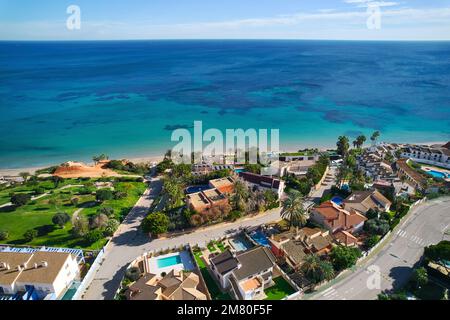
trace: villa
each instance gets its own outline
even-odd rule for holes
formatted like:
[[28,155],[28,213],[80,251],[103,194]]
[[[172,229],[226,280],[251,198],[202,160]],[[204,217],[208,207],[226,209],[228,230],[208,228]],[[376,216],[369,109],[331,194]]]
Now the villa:
[[364,223],[367,219],[365,216],[352,209],[353,210],[348,211],[331,201],[327,201],[312,209],[311,216],[310,215],[311,220],[323,226],[331,232],[336,240],[337,241],[347,246],[352,245],[356,245],[358,239],[353,235],[362,230]]
[[224,290],[231,288],[231,291],[238,300],[253,300],[265,298],[264,290],[273,283],[272,278],[275,265],[275,258],[269,249],[263,246],[257,246],[247,250],[237,253],[227,250],[210,258],[210,266],[213,273]]
[[214,206],[224,205],[228,204],[228,198],[221,192],[217,188],[210,189],[186,195],[186,202],[188,207],[193,210],[199,213],[205,212],[205,211]]
[[207,295],[198,289],[200,282],[199,276],[193,272],[185,272],[181,270],[172,270],[162,277],[154,274],[148,273],[145,274],[135,282],[129,286],[125,293],[127,300],[207,300]]
[[49,252],[45,251],[23,252],[4,251],[0,253],[0,295],[11,295],[11,296],[23,294],[32,299],[38,300],[43,299],[55,299],[60,297],[69,287],[75,279],[79,277],[79,264],[76,257],[70,253],[64,252]]
[[229,194],[233,193],[234,189],[234,179],[231,177],[223,177],[225,178],[214,179],[209,181],[209,185],[211,188],[219,190],[221,193],[229,195]]
[[416,162],[439,166],[450,169],[450,142],[443,145],[432,146],[412,145],[408,145],[402,149],[401,156],[402,158],[411,159]]
[[260,189],[260,188],[264,189],[268,189],[274,191],[280,199],[284,190],[285,182],[279,179],[252,173],[248,172],[239,172],[239,177],[245,181],[253,188]]
[[392,202],[377,190],[368,190],[364,191],[355,191],[343,201],[343,205],[344,209],[348,211],[355,210],[362,214],[365,214],[371,209],[384,212],[389,210]]
[[305,228],[286,231],[280,234],[274,234],[269,239],[272,251],[276,257],[285,259],[286,263],[291,266],[294,270],[298,270],[301,266],[307,254],[313,253],[319,255],[327,254],[332,249],[333,243],[333,239],[329,234],[328,230],[325,231],[319,228],[311,228],[305,227]]

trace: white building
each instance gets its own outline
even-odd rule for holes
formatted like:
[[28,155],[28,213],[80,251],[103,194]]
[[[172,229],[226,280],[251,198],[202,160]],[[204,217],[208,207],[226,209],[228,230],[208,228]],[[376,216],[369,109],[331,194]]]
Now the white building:
[[63,294],[75,279],[79,277],[79,265],[75,256],[69,253],[61,252],[55,252],[37,251],[32,253],[16,252],[0,252],[0,294],[8,294],[12,295],[21,292],[35,292],[40,299],[47,297],[45,296],[51,295],[57,298]]
[[450,142],[442,146],[433,146],[409,145],[405,147],[402,151],[401,156],[403,158],[409,158],[416,162],[421,163],[438,166],[450,169]]
[[226,289],[230,288],[238,300],[253,300],[265,298],[264,290],[268,287],[273,284],[272,276],[275,263],[275,258],[269,249],[260,245],[246,251],[235,253],[227,250],[217,255],[210,259],[211,269],[218,280],[222,288]]

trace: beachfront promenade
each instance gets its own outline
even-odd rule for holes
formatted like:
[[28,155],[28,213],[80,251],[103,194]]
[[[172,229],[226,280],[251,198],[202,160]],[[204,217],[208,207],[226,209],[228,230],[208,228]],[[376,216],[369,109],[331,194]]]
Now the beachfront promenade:
[[185,233],[162,239],[151,239],[139,229],[142,220],[148,212],[154,200],[160,194],[162,186],[162,181],[158,178],[153,178],[150,182],[150,187],[139,200],[123,222],[107,247],[105,253],[102,263],[93,280],[83,296],[85,300],[105,300],[113,299],[122,279],[127,266],[132,261],[141,254],[150,251],[188,244],[195,245],[195,244],[204,245],[213,239],[223,237],[242,228],[256,226],[278,220],[280,219],[280,208],[274,209],[258,215],[242,219],[235,222],[228,222],[209,227],[201,228]]

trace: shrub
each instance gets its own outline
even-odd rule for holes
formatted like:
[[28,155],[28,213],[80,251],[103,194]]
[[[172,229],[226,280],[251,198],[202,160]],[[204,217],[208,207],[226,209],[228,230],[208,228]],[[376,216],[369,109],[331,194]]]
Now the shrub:
[[38,236],[38,231],[34,229],[30,229],[26,231],[23,236],[26,242],[30,242],[31,241]]
[[99,202],[104,202],[104,201],[113,199],[113,193],[111,190],[107,189],[101,189],[96,191],[96,200]]
[[6,230],[0,230],[0,239],[1,241],[6,240],[7,240],[9,236],[9,232]]
[[57,225],[62,228],[63,228],[66,223],[70,221],[70,217],[67,213],[63,212],[59,212],[52,217],[52,220],[53,224]]
[[125,278],[126,278],[133,282],[138,280],[140,278],[141,274],[140,269],[137,267],[130,267],[130,268],[126,270],[125,274]]
[[373,247],[380,241],[381,237],[380,235],[373,235],[366,238],[364,243],[365,247],[369,249]]
[[85,216],[83,215],[78,215],[77,219],[74,219],[72,222],[73,226],[71,232],[74,237],[82,237],[86,235],[89,230],[89,224]]
[[109,217],[113,215],[114,213],[114,209],[111,207],[102,207],[97,210],[97,214],[103,214]]
[[97,214],[89,218],[89,227],[92,229],[102,228],[106,226],[108,222],[108,217],[104,214],[100,214]]
[[389,231],[390,227],[388,223],[384,220],[381,220],[377,218],[376,219],[372,219],[365,222],[364,227],[365,230],[371,235],[383,235],[387,233]]
[[449,260],[450,262],[450,241],[446,240],[444,240],[435,245],[431,245],[427,247],[424,249],[424,253],[425,257],[431,260],[437,261],[438,260]]
[[73,206],[77,206],[79,202],[79,198],[77,197],[72,197],[70,201]]
[[365,216],[369,219],[375,219],[379,217],[379,213],[378,211],[373,209],[370,209],[366,212]]
[[46,189],[42,187],[38,187],[34,189],[33,192],[35,195],[39,195],[44,194],[46,190],[44,190]]
[[97,230],[92,230],[85,234],[83,238],[84,240],[85,241],[90,244],[94,243],[102,239],[103,238],[103,234],[102,230],[96,229]]
[[125,192],[123,191],[118,191],[114,192],[114,199],[118,200],[119,199],[123,199],[127,197],[129,195]]
[[242,212],[238,210],[234,210],[229,213],[229,219],[233,221],[234,221],[240,218],[241,216],[242,218]]
[[93,189],[88,187],[83,187],[79,189],[78,193],[81,195],[88,195],[93,193]]
[[104,235],[107,236],[112,236],[114,233],[118,228],[120,224],[118,220],[114,219],[109,219],[104,229]]
[[11,197],[11,203],[17,206],[22,206],[27,204],[27,203],[31,201],[31,197],[29,194],[23,193],[19,193],[21,194],[13,194]]

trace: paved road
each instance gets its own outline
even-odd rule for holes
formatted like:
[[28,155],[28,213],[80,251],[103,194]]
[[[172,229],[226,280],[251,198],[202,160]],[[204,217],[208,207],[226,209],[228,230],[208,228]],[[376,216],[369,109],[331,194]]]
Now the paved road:
[[[442,240],[450,238],[445,231],[450,229],[450,198],[432,200],[417,207],[408,215],[406,220],[394,230],[388,243],[361,265],[338,280],[334,285],[330,286],[309,298],[321,300],[374,300],[381,291],[395,289],[404,285],[410,277],[413,266],[417,265],[423,254],[423,248],[431,244],[435,244]],[[379,289],[374,288],[377,284],[377,279],[381,279]]]
[[123,276],[126,268],[128,264],[140,255],[148,251],[176,247],[187,244],[196,245],[194,244],[204,245],[213,239],[222,237],[233,231],[237,231],[241,228],[260,225],[265,223],[280,220],[280,209],[275,209],[260,215],[237,221],[233,223],[224,223],[214,226],[198,229],[194,232],[174,236],[170,238],[150,240],[148,236],[142,233],[139,229],[140,223],[148,211],[153,201],[160,192],[162,184],[160,180],[156,179],[151,182],[151,192],[146,191],[144,195],[138,202],[124,221],[110,243],[106,250],[103,262],[92,282],[85,293],[83,299],[88,300],[108,300],[113,298]]

